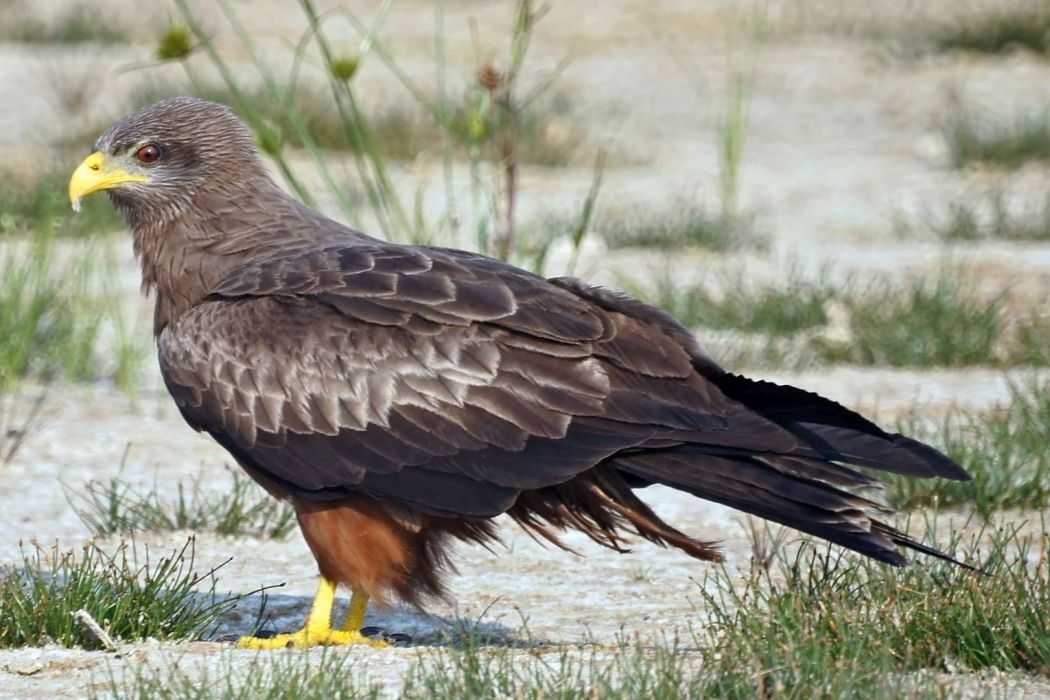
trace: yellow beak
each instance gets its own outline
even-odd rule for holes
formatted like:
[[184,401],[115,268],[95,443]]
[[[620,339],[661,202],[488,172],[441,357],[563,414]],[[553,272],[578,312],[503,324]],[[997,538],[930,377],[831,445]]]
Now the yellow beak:
[[72,208],[76,211],[80,211],[80,200],[84,197],[98,191],[113,188],[125,183],[134,182],[143,182],[147,180],[147,176],[132,174],[120,169],[111,169],[107,166],[105,155],[101,152],[96,151],[89,156],[77,167],[72,176],[69,185],[69,195]]

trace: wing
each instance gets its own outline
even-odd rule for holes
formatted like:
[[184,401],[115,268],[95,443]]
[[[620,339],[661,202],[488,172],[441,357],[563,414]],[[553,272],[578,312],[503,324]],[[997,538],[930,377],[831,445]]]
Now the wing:
[[493,515],[509,508],[520,491],[564,482],[614,453],[677,430],[724,430],[727,405],[721,393],[693,370],[691,357],[673,340],[626,315],[606,311],[546,281],[484,259],[427,258],[410,248],[370,252],[350,249],[314,251],[303,258],[253,266],[220,286],[214,296],[167,327],[158,340],[162,374],[189,424],[212,434],[244,464],[293,492],[312,498],[337,498],[352,489],[437,514]]

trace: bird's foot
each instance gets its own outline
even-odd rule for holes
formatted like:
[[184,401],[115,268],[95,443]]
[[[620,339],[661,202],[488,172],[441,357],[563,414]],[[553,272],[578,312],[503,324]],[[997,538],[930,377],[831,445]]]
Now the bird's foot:
[[337,630],[329,628],[314,628],[305,627],[295,632],[278,635],[266,638],[246,636],[239,639],[236,648],[260,650],[270,650],[290,648],[301,649],[317,646],[335,646],[366,645],[378,648],[390,647],[391,643],[378,639],[373,639],[363,635],[359,631]]

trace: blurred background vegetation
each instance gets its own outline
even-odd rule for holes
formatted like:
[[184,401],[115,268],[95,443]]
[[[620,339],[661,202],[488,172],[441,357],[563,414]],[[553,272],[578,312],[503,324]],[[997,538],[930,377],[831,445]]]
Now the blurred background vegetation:
[[[1024,305],[1012,303],[1011,290],[989,291],[970,278],[971,266],[957,265],[927,280],[872,273],[791,274],[757,285],[740,261],[776,252],[777,233],[762,205],[741,201],[753,97],[767,53],[792,26],[838,35],[864,30],[872,55],[914,66],[932,56],[1044,55],[1048,9],[1036,1],[904,23],[871,12],[850,18],[821,10],[819,3],[802,3],[792,12],[764,3],[750,3],[726,21],[721,87],[713,87],[679,38],[652,24],[647,30],[710,113],[709,132],[718,197],[674,197],[658,204],[623,205],[602,195],[606,168],[631,168],[630,155],[613,155],[589,132],[580,94],[561,81],[573,58],[543,56],[544,68],[536,71],[530,50],[550,8],[526,1],[508,8],[501,27],[470,25],[476,60],[468,75],[449,65],[444,3],[432,5],[432,78],[424,83],[387,48],[384,30],[392,2],[383,2],[366,18],[340,5],[320,10],[307,0],[298,3],[298,30],[276,53],[244,24],[243,9],[223,0],[203,14],[184,0],[177,0],[146,37],[75,4],[46,18],[15,2],[2,34],[8,42],[95,47],[152,42],[151,53],[119,67],[120,80],[133,86],[104,110],[88,110],[83,72],[55,70],[48,80],[76,126],[62,132],[59,147],[80,152],[116,117],[169,95],[191,93],[229,105],[248,122],[286,187],[306,202],[389,240],[470,248],[548,274],[574,273],[584,249],[657,252],[670,262],[681,250],[726,254],[735,269],[729,274],[685,274],[658,259],[646,271],[615,269],[612,283],[673,312],[690,328],[707,329],[725,364],[733,368],[812,367],[829,361],[882,366],[1045,366],[1050,328],[1042,298]],[[1050,196],[1021,196],[993,172],[1043,167],[1050,153],[1048,112],[1029,108],[1011,116],[969,104],[951,90],[939,134],[948,167],[976,173],[959,193],[914,214],[891,212],[897,237],[944,241],[947,261],[955,244],[1050,240]],[[53,261],[54,245],[33,242],[30,255],[6,261],[0,297],[8,339],[0,346],[0,376],[7,383],[26,375],[83,379],[110,377],[132,389],[143,353],[126,331],[113,299],[70,307],[98,287],[77,264],[84,252]],[[65,242],[119,230],[122,224],[102,198],[89,200],[82,215],[72,216],[63,195],[68,166],[0,173],[0,235],[10,240],[43,236],[87,249],[94,244]],[[548,206],[542,191],[523,188],[524,169],[591,173],[566,206]],[[402,95],[377,109],[366,109],[358,87],[360,72],[374,63]],[[441,161],[438,187],[427,177],[410,182],[415,163]]]

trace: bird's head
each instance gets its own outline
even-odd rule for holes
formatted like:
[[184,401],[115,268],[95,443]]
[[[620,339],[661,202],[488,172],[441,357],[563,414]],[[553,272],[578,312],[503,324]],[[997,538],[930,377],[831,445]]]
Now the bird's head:
[[70,203],[78,211],[82,197],[104,190],[130,223],[141,221],[161,222],[173,220],[189,208],[201,189],[210,189],[216,194],[237,189],[239,184],[252,182],[264,170],[256,153],[251,134],[242,122],[225,106],[191,97],[175,97],[155,103],[113,124],[94,142],[93,151],[74,171],[69,186]]

